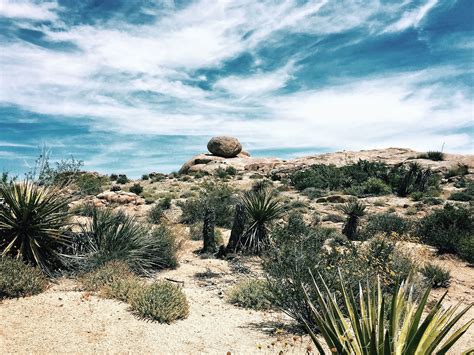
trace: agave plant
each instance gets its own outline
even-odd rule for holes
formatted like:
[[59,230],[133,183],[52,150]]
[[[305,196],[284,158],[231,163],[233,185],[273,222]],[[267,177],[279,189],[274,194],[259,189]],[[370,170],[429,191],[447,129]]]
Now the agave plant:
[[[446,292],[428,313],[426,307],[430,289],[426,291],[419,301],[413,295],[413,284],[408,280],[396,285],[394,293],[390,301],[382,293],[380,281],[374,289],[368,284],[365,291],[359,284],[359,290],[358,305],[352,292],[348,293],[339,273],[342,292],[342,296],[346,313],[339,307],[334,294],[329,289],[321,277],[321,289],[313,277],[313,286],[315,290],[316,300],[319,307],[315,307],[305,290],[306,303],[311,310],[314,321],[331,352],[341,354],[375,354],[397,354],[401,355],[416,354],[445,354],[468,329],[474,321],[472,319],[460,327],[447,338],[448,333],[470,308],[472,304],[459,311],[460,305],[451,306],[446,309],[442,307],[442,302],[446,295]],[[315,345],[321,354],[325,354],[324,348],[316,336],[314,330],[305,322],[308,331]],[[425,311],[429,314],[422,320]]]
[[343,205],[340,209],[347,215],[347,218],[343,228],[342,233],[347,236],[350,240],[354,240],[356,238],[357,230],[359,219],[361,217],[365,214],[365,205],[357,201],[353,201]]
[[54,267],[60,263],[60,248],[69,245],[69,238],[65,232],[68,222],[68,199],[61,195],[58,190],[39,186],[29,181],[18,183],[0,183],[0,197],[4,200],[0,205],[0,248],[1,256],[9,255],[15,258],[21,259],[30,264],[38,266],[46,273],[50,273]]
[[256,254],[260,254],[263,249],[268,245],[268,224],[281,216],[283,210],[281,204],[271,194],[268,189],[264,188],[249,191],[244,195],[243,200],[244,207],[250,223],[250,225],[240,240],[241,250],[249,251]]

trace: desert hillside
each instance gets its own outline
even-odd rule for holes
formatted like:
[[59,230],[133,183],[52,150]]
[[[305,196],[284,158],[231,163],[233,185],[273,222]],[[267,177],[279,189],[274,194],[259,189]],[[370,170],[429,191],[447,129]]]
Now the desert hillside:
[[[37,275],[24,290],[12,284],[6,271],[0,277],[0,353],[116,353],[305,354],[317,353],[317,349],[301,322],[308,316],[299,288],[302,283],[311,289],[307,270],[320,273],[337,297],[341,295],[337,281],[339,268],[349,288],[380,278],[384,294],[391,295],[398,279],[404,279],[411,273],[417,298],[428,287],[433,287],[425,312],[429,311],[446,291],[443,307],[460,303],[462,308],[474,303],[474,249],[472,211],[474,196],[474,156],[391,148],[355,152],[345,151],[284,160],[275,158],[255,158],[229,137],[218,137],[208,145],[209,151],[192,158],[176,173],[145,172],[142,178],[133,180],[120,173],[105,175],[93,172],[54,172],[40,184],[66,200],[68,212],[61,227],[74,237],[74,246],[60,247],[58,260],[36,266],[48,271],[40,286],[33,287],[43,276]],[[161,310],[161,304],[152,306],[154,299],[137,296],[143,291],[165,283],[171,292],[168,308]],[[474,347],[474,327],[470,327],[448,353],[459,354]],[[150,232],[155,240],[141,248],[124,241],[122,250],[115,250],[119,237],[134,241]],[[257,212],[252,199],[262,198],[273,206],[273,211]],[[454,329],[473,319],[474,309],[469,309]],[[5,194],[2,204],[4,212],[10,202]],[[82,240],[94,238],[92,249]],[[9,186],[5,175],[4,190]]]

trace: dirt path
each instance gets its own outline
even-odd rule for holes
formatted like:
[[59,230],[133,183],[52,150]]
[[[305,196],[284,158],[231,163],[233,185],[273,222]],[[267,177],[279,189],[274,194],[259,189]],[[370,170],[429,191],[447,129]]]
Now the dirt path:
[[225,301],[224,290],[235,281],[227,261],[211,259],[202,259],[192,254],[193,244],[182,257],[181,266],[176,270],[160,273],[157,277],[166,277],[184,281],[184,289],[190,304],[190,314],[188,318],[169,325],[140,320],[128,311],[126,304],[89,295],[85,293],[74,291],[74,282],[70,280],[63,280],[43,294],[15,300],[6,300],[0,306],[0,353],[24,353],[28,352],[43,353],[93,353],[100,352],[123,353],[159,353],[194,354],[198,353],[225,354],[229,351],[233,354],[276,353],[283,349],[286,353],[304,354],[309,343],[308,339],[295,338],[291,335],[276,335],[280,323],[288,321],[282,314],[273,312],[259,312],[244,310],[229,304]]

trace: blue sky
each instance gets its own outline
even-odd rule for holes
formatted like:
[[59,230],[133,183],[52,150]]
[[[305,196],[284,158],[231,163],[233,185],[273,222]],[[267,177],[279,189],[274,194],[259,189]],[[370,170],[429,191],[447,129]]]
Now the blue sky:
[[19,173],[27,171],[42,144],[51,147],[53,158],[65,158],[71,154],[85,161],[86,168],[103,172],[125,172],[133,176],[152,171],[173,171],[192,155],[205,150],[206,141],[214,134],[236,135],[252,154],[290,157],[322,151],[398,146],[424,150],[440,150],[444,142],[445,151],[473,153],[474,0],[377,1],[220,0],[83,0],[34,1],[30,0],[0,0],[0,169]]

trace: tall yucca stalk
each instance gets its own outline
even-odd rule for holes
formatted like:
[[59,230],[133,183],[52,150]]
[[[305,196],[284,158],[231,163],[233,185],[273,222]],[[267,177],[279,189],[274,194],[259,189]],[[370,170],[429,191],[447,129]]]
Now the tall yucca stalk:
[[1,256],[8,255],[23,260],[28,263],[39,266],[45,273],[50,273],[59,262],[59,249],[63,246],[68,244],[69,238],[64,234],[68,216],[67,205],[69,200],[61,195],[58,190],[39,186],[29,181],[18,183],[0,183],[0,197],[3,201],[0,205],[0,248]]
[[249,191],[244,195],[243,200],[244,207],[250,223],[250,225],[241,239],[241,249],[249,251],[253,253],[260,254],[268,243],[268,224],[281,216],[283,210],[279,201],[265,188],[261,188]]
[[[466,307],[457,313],[460,304],[444,309],[441,304],[446,294],[445,293],[423,320],[422,318],[430,292],[428,288],[419,301],[415,300],[413,294],[413,286],[409,280],[396,285],[392,300],[388,302],[386,296],[382,294],[380,282],[377,282],[376,290],[368,285],[366,290],[360,289],[357,306],[356,299],[352,292],[348,293],[340,276],[345,312],[338,306],[334,295],[321,277],[321,288],[313,277],[313,283],[318,307],[314,306],[305,290],[306,301],[311,310],[314,321],[331,351],[340,354],[375,354],[397,354],[401,355],[416,354],[422,355],[434,353],[445,354],[468,329],[474,320],[469,321],[452,334],[441,344],[446,337],[448,333],[472,305]],[[323,348],[314,331],[308,324],[307,329],[313,341],[321,354],[325,353]],[[387,309],[387,302],[391,303]]]

